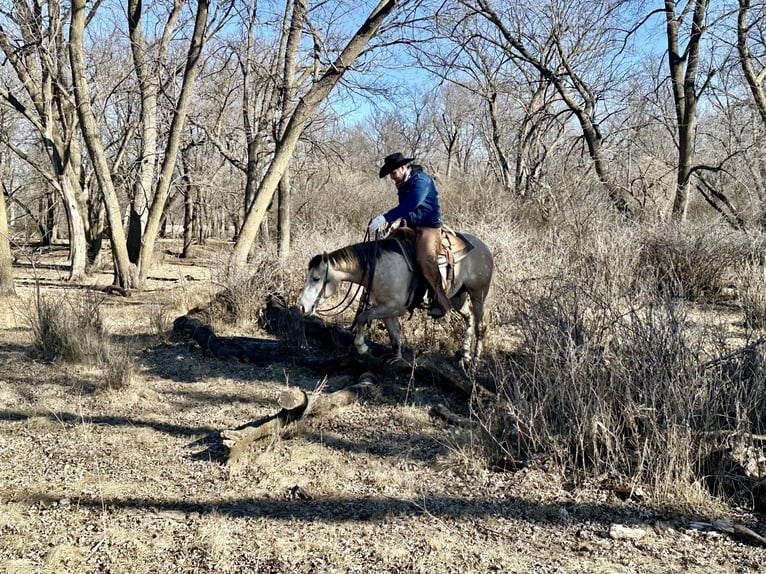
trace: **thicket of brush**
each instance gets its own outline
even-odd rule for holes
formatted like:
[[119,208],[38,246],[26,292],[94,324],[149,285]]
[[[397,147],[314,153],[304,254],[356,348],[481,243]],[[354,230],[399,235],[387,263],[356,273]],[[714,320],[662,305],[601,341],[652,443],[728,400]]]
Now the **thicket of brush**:
[[[753,447],[752,435],[763,435],[766,388],[756,382],[764,360],[757,344],[747,353],[731,353],[753,342],[747,328],[730,331],[730,325],[715,321],[715,314],[701,315],[713,304],[721,304],[733,276],[746,268],[752,240],[718,228],[672,228],[595,223],[586,241],[563,243],[579,245],[576,256],[542,240],[538,263],[549,266],[544,280],[520,282],[514,291],[512,323],[519,332],[522,343],[509,354],[506,377],[499,384],[519,423],[517,454],[551,453],[561,464],[584,473],[614,475],[633,484],[648,485],[658,497],[689,495],[700,484],[721,488],[730,469],[709,464],[717,457],[723,464],[722,452],[738,446]],[[755,309],[744,302],[743,312],[754,315]],[[565,225],[558,230],[566,236]]]

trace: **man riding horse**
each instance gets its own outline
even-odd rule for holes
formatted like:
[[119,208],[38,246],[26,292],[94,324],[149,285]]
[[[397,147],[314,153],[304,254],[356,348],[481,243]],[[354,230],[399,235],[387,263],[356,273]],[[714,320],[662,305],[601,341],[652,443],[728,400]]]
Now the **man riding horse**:
[[398,205],[390,210],[372,219],[369,226],[370,231],[374,232],[399,219],[403,219],[407,226],[415,230],[415,257],[417,265],[433,296],[433,300],[429,312],[430,316],[439,319],[453,308],[444,290],[438,264],[438,257],[441,247],[441,215],[437,190],[433,180],[419,165],[412,164],[413,158],[408,158],[397,152],[386,157],[379,173],[381,179],[389,175],[397,189]]

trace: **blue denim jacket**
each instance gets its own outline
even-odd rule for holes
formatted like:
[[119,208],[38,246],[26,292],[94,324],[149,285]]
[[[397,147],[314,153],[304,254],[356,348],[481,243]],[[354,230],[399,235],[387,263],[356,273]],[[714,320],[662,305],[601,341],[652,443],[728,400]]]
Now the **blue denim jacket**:
[[389,224],[401,218],[405,220],[409,227],[431,227],[436,228],[441,227],[441,215],[437,191],[433,179],[423,171],[421,166],[412,164],[410,176],[398,188],[398,205],[384,214],[386,220]]

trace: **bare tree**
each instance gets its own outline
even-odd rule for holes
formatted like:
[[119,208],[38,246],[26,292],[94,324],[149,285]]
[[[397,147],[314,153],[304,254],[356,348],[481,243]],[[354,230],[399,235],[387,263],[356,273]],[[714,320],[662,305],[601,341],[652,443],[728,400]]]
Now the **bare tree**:
[[[676,131],[678,158],[676,174],[676,185],[672,210],[672,216],[675,220],[682,221],[686,220],[694,158],[694,142],[697,124],[697,108],[700,98],[714,74],[714,70],[709,71],[699,86],[700,62],[700,53],[702,38],[707,27],[705,23],[709,0],[687,0],[680,11],[676,14],[676,3],[672,0],[665,0],[664,7],[668,48],[668,62],[670,79],[675,107]],[[686,45],[682,47],[684,36],[681,31],[685,31]],[[688,30],[684,30],[684,26],[688,26]]]
[[12,266],[13,264],[13,258],[11,248],[5,196],[5,182],[0,190],[0,297],[6,297],[15,294]]
[[[139,174],[133,196],[133,232],[139,232],[141,226],[134,223],[145,216],[139,206],[142,198],[148,198],[149,208],[144,229],[140,235],[140,249],[138,253],[137,272],[133,273],[120,216],[121,211],[110,168],[99,133],[94,124],[84,67],[83,32],[86,23],[83,0],[75,0],[70,35],[70,51],[83,138],[86,142],[106,207],[115,262],[115,281],[122,287],[141,287],[145,282],[152,264],[154,249],[171,189],[185,124],[196,79],[199,72],[203,46],[207,38],[216,29],[208,21],[208,0],[199,0],[192,15],[193,23],[184,63],[173,70],[161,85],[152,65],[145,60],[151,59],[144,49],[140,23],[145,16],[143,4],[138,0],[129,5],[129,27],[134,45],[133,56],[141,94],[142,112],[144,144],[139,153]],[[170,122],[158,174],[154,168],[157,149],[160,145],[156,124],[157,108],[155,103],[161,89],[167,94],[178,81],[178,95],[169,114]],[[160,42],[161,47],[171,41],[185,2],[174,0]],[[145,185],[152,180],[152,190],[148,193]],[[221,6],[224,10],[228,4],[224,2]]]
[[757,0],[754,8],[752,0],[739,0],[739,5],[737,23],[737,47],[739,55],[739,60],[748,86],[763,124],[766,128],[766,61],[766,44],[764,40],[766,36],[766,3]]
[[260,184],[255,199],[246,216],[241,233],[236,242],[232,256],[234,265],[244,265],[262,219],[287,168],[292,154],[307,123],[312,117],[317,109],[360,55],[369,41],[374,37],[381,25],[396,8],[399,0],[380,0],[335,59],[331,62],[321,74],[317,73],[315,83],[302,95],[285,127],[281,138],[276,147],[273,159]]
[[85,68],[83,42],[83,37],[86,19],[86,0],[72,0],[72,12],[69,39],[69,48],[73,83],[78,115],[83,135],[103,197],[109,223],[111,244],[115,273],[114,284],[124,288],[131,288],[135,286],[130,271],[130,265],[118,198],[112,181],[111,170],[108,164],[91,104],[91,98]]
[[620,0],[576,1],[553,0],[534,6],[523,4],[496,4],[489,0],[459,0],[466,12],[461,23],[475,21],[478,27],[474,36],[503,50],[509,63],[532,66],[540,76],[541,81],[550,83],[567,109],[578,121],[595,172],[616,208],[623,211],[628,209],[626,198],[611,176],[603,147],[605,138],[601,132],[599,113],[604,96],[621,71],[616,46],[620,44],[619,31],[613,23],[621,5]]
[[459,87],[450,85],[442,88],[440,92],[439,107],[433,110],[433,124],[443,148],[446,158],[444,170],[444,177],[448,179],[452,178],[455,166],[460,167],[459,162],[465,134],[466,121],[469,114],[469,107],[467,103],[467,93],[459,91]]
[[87,260],[86,229],[86,195],[83,188],[82,159],[76,132],[77,120],[74,103],[70,94],[71,83],[66,64],[66,44],[63,34],[66,15],[57,0],[47,2],[44,9],[38,1],[21,0],[13,3],[13,10],[5,14],[8,27],[0,27],[0,47],[18,82],[0,85],[0,97],[31,126],[47,156],[48,165],[42,165],[32,151],[6,135],[2,141],[14,154],[34,168],[47,183],[61,195],[67,218],[70,250],[70,280],[76,280],[85,275]]
[[[168,56],[169,46],[175,32],[184,2],[174,1],[162,25],[160,37],[155,41],[148,39],[144,33],[142,20],[145,16],[142,0],[128,0],[127,11],[130,43],[140,102],[140,115],[139,144],[137,162],[138,170],[130,196],[130,211],[127,236],[127,248],[130,261],[138,265],[140,255],[141,243],[148,219],[149,207],[153,197],[156,174],[160,159],[158,150],[160,145],[158,116],[159,110],[159,100],[165,79],[163,75],[168,64]],[[150,49],[150,42],[154,49]]]

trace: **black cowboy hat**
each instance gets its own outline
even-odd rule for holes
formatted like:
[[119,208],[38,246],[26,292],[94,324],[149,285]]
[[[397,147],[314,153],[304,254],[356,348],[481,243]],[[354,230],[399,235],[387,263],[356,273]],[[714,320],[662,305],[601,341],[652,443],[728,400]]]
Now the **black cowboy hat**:
[[385,157],[383,166],[380,169],[379,177],[382,179],[396,169],[413,161],[415,158],[407,158],[398,152],[393,154],[392,154]]

